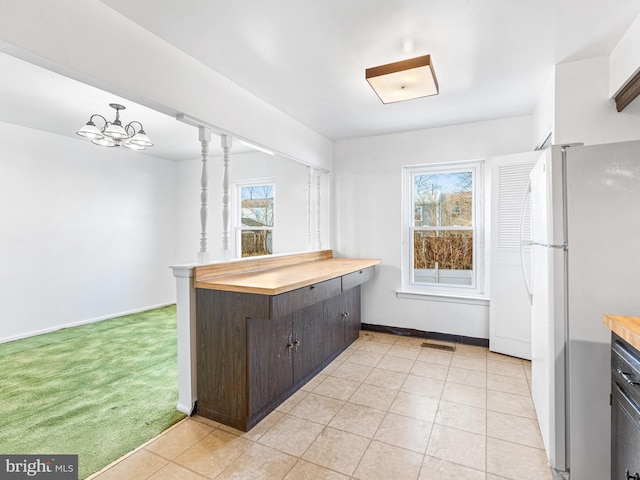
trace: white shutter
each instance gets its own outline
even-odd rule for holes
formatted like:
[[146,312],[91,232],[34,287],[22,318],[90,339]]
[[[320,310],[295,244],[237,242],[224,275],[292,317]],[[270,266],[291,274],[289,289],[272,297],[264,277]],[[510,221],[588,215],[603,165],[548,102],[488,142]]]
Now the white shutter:
[[[490,203],[491,219],[489,244],[490,257],[489,261],[490,267],[490,350],[525,359],[531,359],[531,317],[529,300],[525,287],[520,258],[520,228],[521,212],[531,169],[540,156],[540,151],[489,159],[487,162],[490,180]],[[525,209],[523,236],[526,240],[530,239],[530,213]]]
[[[499,250],[511,249],[518,250],[520,246],[520,227],[521,211],[525,194],[529,179],[529,174],[535,162],[526,161],[523,163],[502,165],[498,165],[498,246]],[[529,203],[527,201],[524,218],[523,238],[530,239],[531,232]]]

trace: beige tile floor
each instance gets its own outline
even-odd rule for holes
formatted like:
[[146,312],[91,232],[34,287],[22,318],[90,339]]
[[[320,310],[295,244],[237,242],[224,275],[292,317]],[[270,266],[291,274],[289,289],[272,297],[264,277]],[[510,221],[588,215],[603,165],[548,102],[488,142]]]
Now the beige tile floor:
[[324,370],[249,432],[242,432],[198,416],[185,419],[153,440],[94,476],[94,480],[175,480],[234,479],[337,480],[341,479],[380,480],[489,480],[512,479],[551,480],[530,394],[530,362],[489,352],[486,348],[457,345],[455,352],[420,347],[424,340],[362,331],[360,338]]

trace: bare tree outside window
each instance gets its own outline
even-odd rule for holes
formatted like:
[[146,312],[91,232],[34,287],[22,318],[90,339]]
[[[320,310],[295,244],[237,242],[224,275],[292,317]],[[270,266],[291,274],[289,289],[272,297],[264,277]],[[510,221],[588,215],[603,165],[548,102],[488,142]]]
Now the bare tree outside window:
[[449,283],[462,284],[471,283],[471,278],[461,272],[473,270],[473,236],[474,232],[473,217],[473,171],[468,171],[439,173],[417,174],[413,176],[413,205],[414,211],[413,244],[414,248],[413,263],[414,270],[420,270],[425,283]]
[[240,229],[242,257],[273,254],[274,201],[274,185],[253,185],[251,186],[244,186],[240,188]]

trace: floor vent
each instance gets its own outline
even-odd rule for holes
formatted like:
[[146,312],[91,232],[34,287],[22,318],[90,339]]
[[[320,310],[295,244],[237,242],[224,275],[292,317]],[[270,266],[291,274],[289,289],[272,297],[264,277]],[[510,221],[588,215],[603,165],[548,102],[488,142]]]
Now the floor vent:
[[429,348],[441,350],[450,351],[452,352],[455,351],[455,345],[448,345],[438,344],[425,342],[421,344],[423,348]]

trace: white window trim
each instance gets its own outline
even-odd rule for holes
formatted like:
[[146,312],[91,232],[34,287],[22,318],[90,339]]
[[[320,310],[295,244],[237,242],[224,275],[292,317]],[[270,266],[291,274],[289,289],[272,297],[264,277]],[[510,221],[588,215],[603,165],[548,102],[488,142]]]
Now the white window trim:
[[[232,201],[231,230],[233,234],[232,249],[234,258],[241,258],[242,253],[241,246],[241,233],[242,229],[241,222],[241,215],[240,194],[241,188],[245,187],[265,185],[272,185],[273,189],[274,205],[272,235],[272,251],[276,252],[276,226],[277,222],[276,187],[275,177],[264,177],[266,178],[249,179],[232,181]],[[270,229],[265,227],[247,228],[243,229],[264,230]]]
[[[484,217],[484,160],[478,160],[468,161],[402,166],[402,248],[401,287],[396,291],[397,298],[405,298],[444,301],[455,301],[465,303],[485,305],[488,301],[484,289],[485,256]],[[413,179],[415,174],[425,172],[433,173],[457,171],[464,171],[472,168],[474,172],[474,187],[473,192],[475,233],[474,234],[474,282],[473,286],[439,285],[415,283],[412,278],[413,246],[412,229],[414,212],[413,197]]]

